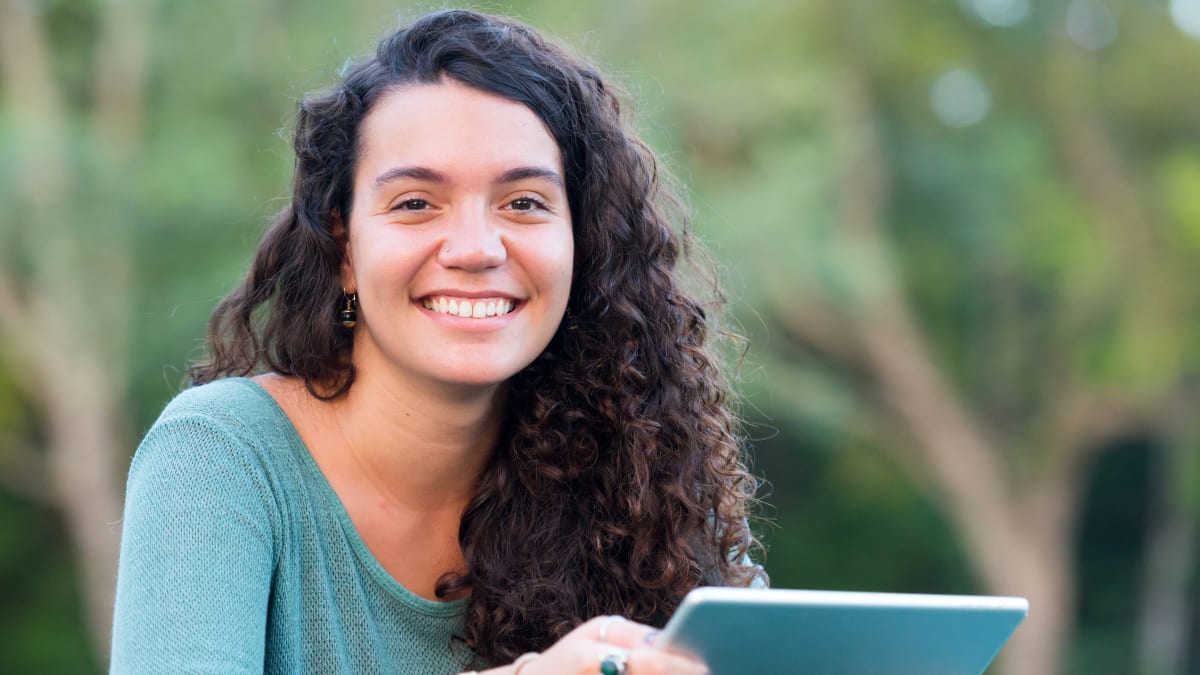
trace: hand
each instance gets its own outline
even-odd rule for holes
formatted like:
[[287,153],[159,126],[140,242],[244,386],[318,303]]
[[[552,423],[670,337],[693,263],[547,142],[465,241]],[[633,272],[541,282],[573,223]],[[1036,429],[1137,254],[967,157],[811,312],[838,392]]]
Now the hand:
[[706,675],[709,671],[702,662],[677,655],[653,650],[653,641],[658,632],[654,628],[614,616],[594,618],[576,628],[539,656],[522,664],[517,675],[602,675],[601,663],[607,653],[626,654],[624,673],[628,675]]

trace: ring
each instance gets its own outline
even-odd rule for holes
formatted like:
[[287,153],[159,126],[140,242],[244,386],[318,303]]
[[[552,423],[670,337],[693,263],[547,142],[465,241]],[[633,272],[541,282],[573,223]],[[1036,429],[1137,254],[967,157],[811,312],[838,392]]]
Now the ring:
[[628,655],[628,651],[617,649],[611,649],[603,654],[599,667],[599,671],[600,675],[628,675],[627,665]]
[[527,664],[540,656],[540,652],[527,652],[516,659],[513,663],[513,675],[519,675],[522,668]]
[[603,642],[607,642],[607,634],[609,626],[613,622],[622,620],[622,617],[614,615],[609,615],[601,623],[598,635],[598,641]]

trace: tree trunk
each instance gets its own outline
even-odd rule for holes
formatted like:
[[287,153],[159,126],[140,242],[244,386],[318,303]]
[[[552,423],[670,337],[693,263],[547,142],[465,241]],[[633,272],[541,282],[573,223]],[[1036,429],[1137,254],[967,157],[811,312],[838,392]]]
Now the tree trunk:
[[1029,598],[1031,611],[1003,651],[997,666],[1000,672],[1011,675],[1053,675],[1059,672],[1063,647],[1074,629],[1074,572],[1072,550],[1078,471],[1062,472],[1020,492],[1012,490],[1005,467],[998,460],[1001,451],[951,389],[937,369],[903,299],[894,296],[868,313],[857,333],[865,348],[867,362],[893,412],[919,445],[920,473],[932,481],[941,495],[941,501],[988,593]]
[[1076,513],[1076,487],[1081,466],[1078,438],[1058,438],[1059,445],[1046,447],[1048,469],[1034,484],[1017,489],[1001,443],[940,370],[929,342],[908,302],[900,272],[891,266],[886,238],[886,207],[889,178],[886,161],[876,135],[871,93],[861,71],[849,66],[843,76],[835,127],[840,130],[842,162],[837,201],[839,221],[853,247],[878,266],[874,285],[862,289],[845,316],[844,328],[857,348],[858,365],[871,375],[882,403],[916,443],[914,470],[935,487],[985,588],[991,593],[1026,596],[1031,602],[1030,614],[1006,648],[998,668],[1011,675],[1053,675],[1059,671],[1063,648],[1074,626],[1074,570],[1070,546]]
[[1032,533],[1022,540],[1023,550],[1013,551],[1000,577],[985,580],[989,592],[1000,594],[1019,594],[1030,599],[1030,613],[1001,652],[996,664],[997,672],[1007,675],[1053,675],[1062,671],[1063,651],[1072,633],[1075,617],[1073,556],[1070,547],[1070,538],[1060,533],[1062,543],[1055,547],[1038,549],[1036,542],[1046,536],[1056,536],[1047,531],[1039,536]]
[[[101,3],[93,73],[92,106],[86,119],[92,149],[100,149],[98,166],[76,161],[68,140],[74,127],[61,85],[54,77],[47,34],[36,4],[0,0],[0,82],[4,87],[5,112],[16,132],[17,195],[25,215],[18,237],[5,227],[0,233],[19,243],[30,269],[20,274],[0,269],[0,339],[24,361],[17,366],[35,374],[16,378],[44,418],[49,498],[65,520],[83,579],[85,616],[96,652],[104,662],[109,650],[122,507],[119,457],[129,455],[129,437],[125,429],[128,314],[131,297],[129,245],[120,202],[141,131],[148,20],[145,4],[134,2]],[[109,198],[88,206],[87,219],[74,217],[72,197],[77,180],[104,187]],[[87,222],[87,232],[72,229],[76,222]]]
[[56,506],[67,524],[77,561],[83,577],[84,611],[95,651],[106,664],[111,642],[111,626],[116,579],[122,509],[121,481],[116,458],[129,452],[120,411],[114,404],[113,394],[119,395],[124,391],[114,380],[115,373],[100,365],[86,344],[77,343],[65,348],[78,350],[83,356],[73,358],[59,353],[49,369],[55,374],[45,389],[49,437],[51,477]]

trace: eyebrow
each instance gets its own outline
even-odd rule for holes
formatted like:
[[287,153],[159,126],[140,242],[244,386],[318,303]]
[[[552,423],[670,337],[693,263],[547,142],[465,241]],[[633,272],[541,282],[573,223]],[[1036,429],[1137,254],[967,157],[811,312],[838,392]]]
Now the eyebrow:
[[557,172],[547,168],[541,167],[518,167],[507,171],[500,175],[497,180],[498,183],[509,183],[516,182],[527,179],[540,179],[550,183],[562,189],[563,185],[563,181],[561,177]]
[[[409,178],[442,184],[450,182],[445,174],[427,167],[413,166],[411,167],[394,167],[377,176],[374,182],[374,189],[378,189],[389,182],[404,178]],[[541,179],[562,189],[563,181],[558,172],[548,168],[533,166],[512,168],[497,176],[496,182],[502,184],[511,183],[529,179]]]
[[447,177],[443,174],[432,169],[424,167],[394,167],[377,176],[374,183],[374,188],[377,189],[388,183],[401,178],[409,178],[431,182],[440,183],[444,183],[448,182]]

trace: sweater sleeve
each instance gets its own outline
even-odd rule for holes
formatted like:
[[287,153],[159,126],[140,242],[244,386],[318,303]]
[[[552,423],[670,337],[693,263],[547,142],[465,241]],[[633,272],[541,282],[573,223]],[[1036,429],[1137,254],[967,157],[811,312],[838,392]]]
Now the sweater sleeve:
[[128,478],[115,607],[111,669],[112,673],[262,673],[268,603],[276,549],[273,524],[278,519],[267,474],[256,452],[221,423],[203,414],[190,413],[161,419],[150,431],[135,455]]

